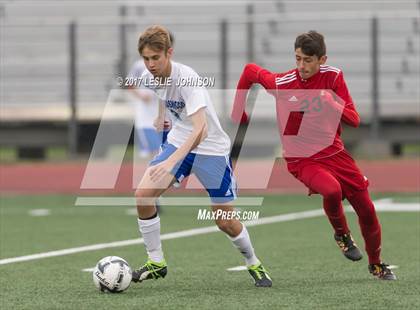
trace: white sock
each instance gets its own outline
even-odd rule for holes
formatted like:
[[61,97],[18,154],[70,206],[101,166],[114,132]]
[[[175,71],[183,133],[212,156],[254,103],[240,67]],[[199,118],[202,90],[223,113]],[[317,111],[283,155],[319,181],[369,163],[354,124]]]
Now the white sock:
[[155,218],[150,219],[146,220],[138,219],[139,230],[144,240],[144,242],[149,259],[153,261],[158,263],[163,261],[164,259],[161,243],[160,236],[160,218],[158,214]]
[[232,238],[233,237],[228,236],[231,240],[235,247],[241,252],[245,259],[246,264],[247,266],[260,264],[259,260],[256,256],[251,242],[250,237],[246,228],[242,223],[242,229],[241,233],[237,236]]

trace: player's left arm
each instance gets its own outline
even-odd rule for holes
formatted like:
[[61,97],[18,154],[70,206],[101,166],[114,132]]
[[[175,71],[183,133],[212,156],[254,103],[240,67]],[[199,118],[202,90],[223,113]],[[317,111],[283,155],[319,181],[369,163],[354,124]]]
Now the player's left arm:
[[201,107],[201,108],[191,115],[189,117],[193,125],[193,129],[191,133],[185,142],[166,160],[150,169],[150,174],[152,181],[157,182],[164,176],[172,171],[177,162],[184,159],[187,155],[190,152],[198,146],[207,136],[207,120],[206,116],[205,107]]
[[207,136],[207,132],[208,128],[205,107],[203,107],[191,115],[189,117],[193,125],[193,129],[186,141],[166,160],[170,161],[174,165],[179,161],[183,159],[204,140]]
[[353,101],[346,84],[342,71],[340,71],[335,80],[333,86],[333,90],[344,102],[344,106],[342,116],[342,121],[347,124],[353,127],[358,127],[360,124],[360,118],[358,113],[355,108]]

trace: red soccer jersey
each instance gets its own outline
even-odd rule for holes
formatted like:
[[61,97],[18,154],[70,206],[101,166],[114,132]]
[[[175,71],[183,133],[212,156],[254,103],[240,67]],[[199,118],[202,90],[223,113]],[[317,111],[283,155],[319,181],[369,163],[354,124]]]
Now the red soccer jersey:
[[[276,98],[277,107],[284,103],[281,98],[285,90],[289,90],[293,93],[295,89],[297,94],[303,90],[331,90],[340,97],[343,102],[341,120],[353,127],[357,127],[360,122],[359,116],[355,108],[347,87],[341,70],[334,67],[323,65],[320,67],[320,71],[313,76],[306,80],[301,79],[298,70],[294,69],[283,73],[273,73],[255,64],[247,64],[244,69],[237,86],[237,91],[231,117],[234,122],[243,122],[248,120],[245,110],[247,92],[238,90],[248,90],[255,83],[259,83],[272,95]],[[343,143],[340,137],[341,130],[341,126],[339,123],[337,130],[334,129],[335,134],[332,138],[333,142],[329,145],[310,157],[317,159],[328,157],[344,149]],[[285,124],[278,124],[283,134],[296,134],[302,121],[303,113],[292,113],[288,116],[287,125]],[[300,157],[295,156],[291,157],[286,155],[286,161],[292,161],[299,160]],[[282,116],[277,108],[278,120],[279,123]],[[335,103],[335,100],[329,100],[332,107]]]

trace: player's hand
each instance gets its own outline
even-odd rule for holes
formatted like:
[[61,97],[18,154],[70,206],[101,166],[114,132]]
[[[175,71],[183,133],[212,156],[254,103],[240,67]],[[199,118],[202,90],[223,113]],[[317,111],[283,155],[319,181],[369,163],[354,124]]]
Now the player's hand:
[[163,130],[166,131],[170,131],[172,126],[172,125],[171,121],[167,120],[164,121]]
[[340,105],[339,98],[333,91],[329,91],[324,89],[322,89],[320,93],[320,95],[323,101],[327,102],[331,104]]
[[160,118],[156,118],[153,123],[153,125],[156,129],[158,131],[162,131],[163,129],[164,119]]
[[164,131],[169,131],[171,128],[171,122],[167,120],[160,118],[156,118],[153,124],[157,131],[160,132],[166,130]]
[[161,163],[151,167],[150,170],[150,176],[152,181],[156,183],[158,183],[163,180],[163,178],[170,174],[175,165],[176,164],[168,160],[166,160],[162,162]]
[[340,111],[343,109],[342,105],[334,92],[325,90],[321,90],[320,92],[320,96],[322,100],[322,102],[324,102],[328,104],[328,106],[330,106],[335,110]]
[[335,102],[335,98],[334,98],[332,93],[330,91],[326,90],[321,90],[320,92],[320,96],[326,100],[330,101],[334,100]]

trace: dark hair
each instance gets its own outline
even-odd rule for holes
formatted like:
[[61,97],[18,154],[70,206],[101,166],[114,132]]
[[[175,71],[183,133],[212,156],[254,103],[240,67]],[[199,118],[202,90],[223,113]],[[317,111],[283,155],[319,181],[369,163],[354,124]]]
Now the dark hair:
[[154,25],[147,28],[141,35],[138,42],[138,50],[141,55],[143,49],[147,46],[156,51],[164,51],[165,53],[173,46],[174,40],[172,33],[162,26],[158,25]]
[[316,31],[312,30],[308,32],[301,34],[296,38],[294,46],[295,50],[301,48],[302,52],[306,55],[311,56],[315,55],[319,58],[326,55],[326,47],[324,39],[324,36]]

